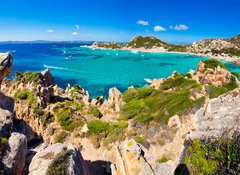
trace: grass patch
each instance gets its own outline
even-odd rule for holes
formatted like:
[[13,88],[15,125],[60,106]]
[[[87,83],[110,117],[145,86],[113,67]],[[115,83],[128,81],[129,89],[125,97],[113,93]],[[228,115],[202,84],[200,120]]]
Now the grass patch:
[[88,128],[89,129],[88,134],[93,135],[99,135],[104,133],[108,133],[107,132],[109,128],[109,123],[98,120],[94,121],[93,121],[87,124]]
[[144,139],[141,137],[135,137],[134,139],[137,143],[142,144],[144,143]]
[[60,132],[57,136],[56,135],[55,142],[59,143],[63,143],[67,135],[67,132],[64,131]]
[[41,118],[41,122],[42,122],[44,126],[46,126],[54,121],[54,116],[49,112],[45,113]]
[[97,118],[101,118],[103,115],[102,114],[97,108],[93,107],[91,110],[91,114],[95,117]]
[[5,152],[6,148],[7,148],[8,142],[7,138],[0,138],[0,161],[2,157]]
[[65,130],[69,131],[73,131],[76,127],[83,126],[84,124],[84,122],[77,117],[76,113],[80,113],[82,110],[82,105],[79,103],[70,101],[66,101],[62,103],[57,103],[53,109],[53,112],[54,114],[57,118],[59,123],[62,127]]
[[73,151],[74,150],[66,150],[68,151],[64,151],[58,154],[57,155],[56,157],[49,166],[47,171],[46,175],[68,175],[68,169],[70,157]]
[[158,163],[164,163],[170,160],[171,160],[171,159],[165,156],[161,157],[158,161]]
[[184,111],[189,108],[193,106],[193,102],[190,98],[190,94],[189,90],[185,89],[166,92],[158,90],[148,87],[142,88],[132,88],[127,91],[123,94],[123,99],[126,103],[124,106],[120,120],[126,120],[134,118],[135,121],[138,122],[147,123],[153,120],[157,122],[163,122],[167,125],[169,118],[175,115],[180,115]]

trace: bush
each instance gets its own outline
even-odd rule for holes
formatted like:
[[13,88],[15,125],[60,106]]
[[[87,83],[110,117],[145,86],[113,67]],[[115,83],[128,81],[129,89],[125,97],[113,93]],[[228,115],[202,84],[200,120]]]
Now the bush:
[[239,86],[237,85],[235,77],[231,76],[230,82],[228,84],[221,87],[217,87],[217,86],[210,85],[206,87],[206,91],[211,99],[214,98],[216,98],[221,95],[225,93],[233,90]]
[[144,139],[141,137],[135,137],[134,139],[137,143],[142,144],[144,143]]
[[185,162],[189,169],[191,174],[201,174],[205,175],[218,174],[237,174],[239,171],[238,166],[240,163],[240,151],[239,153],[240,147],[240,137],[238,136],[233,139],[219,139],[221,138],[213,139],[198,140],[188,141],[186,144],[186,154],[184,158],[184,162]]
[[67,134],[65,131],[60,132],[56,137],[55,140],[57,143],[63,143],[65,138],[66,138]]
[[7,148],[8,142],[7,138],[0,138],[0,161],[2,157],[5,152],[6,148]]
[[108,123],[98,120],[94,121],[93,121],[87,124],[89,131],[88,129],[88,134],[93,135],[99,135],[104,133],[108,133],[107,132],[109,128],[109,123]]
[[47,175],[67,175],[68,173],[68,169],[70,157],[73,151],[74,150],[66,150],[68,151],[64,151],[58,154],[57,155],[56,157],[49,166],[47,170]]
[[170,160],[171,160],[171,159],[165,156],[164,156],[158,160],[158,163],[164,163]]
[[44,111],[40,109],[36,108],[33,109],[34,114],[39,115],[37,116],[41,116],[44,115]]
[[228,70],[226,66],[222,63],[221,62],[216,60],[217,59],[207,59],[209,60],[205,60],[203,61],[205,65],[205,69],[210,68],[211,69],[215,69],[219,66],[224,69]]
[[54,121],[54,116],[49,112],[47,113],[45,113],[41,118],[41,122],[42,122],[44,126],[46,126]]
[[14,96],[16,98],[14,99],[22,100],[26,100],[28,97],[30,93],[30,91],[28,90],[23,90],[19,92],[16,92]]
[[[126,120],[134,118],[136,122],[148,123],[153,120],[157,122],[161,121],[167,124],[170,117],[182,114],[182,112],[189,108],[193,106],[193,102],[190,98],[190,94],[189,90],[183,89],[185,90],[177,90],[168,92],[160,91],[150,88],[147,90],[144,88],[141,89],[137,88],[135,89],[130,89],[123,94],[123,98],[126,103],[124,106],[120,120]],[[144,93],[140,92],[143,90]]]
[[96,108],[92,108],[91,111],[92,115],[97,118],[101,118],[103,116],[100,111]]
[[56,115],[57,118],[59,123],[62,127],[63,129],[68,131],[72,131],[76,128],[84,125],[84,121],[83,121],[78,118],[74,118],[75,114],[81,111],[82,109],[82,108],[81,104],[74,102],[70,101],[66,101],[62,103],[57,103],[53,109],[54,115]]
[[123,141],[125,138],[126,128],[128,127],[128,123],[126,122],[120,122],[116,123],[110,124],[107,131],[108,133],[106,140],[106,142],[110,143],[112,142],[119,141]]

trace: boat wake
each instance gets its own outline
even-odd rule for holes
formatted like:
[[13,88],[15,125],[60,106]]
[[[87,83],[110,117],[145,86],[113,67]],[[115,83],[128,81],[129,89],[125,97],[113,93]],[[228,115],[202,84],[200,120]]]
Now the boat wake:
[[70,69],[62,67],[53,66],[45,65],[46,64],[42,65],[46,68],[56,70],[70,70]]

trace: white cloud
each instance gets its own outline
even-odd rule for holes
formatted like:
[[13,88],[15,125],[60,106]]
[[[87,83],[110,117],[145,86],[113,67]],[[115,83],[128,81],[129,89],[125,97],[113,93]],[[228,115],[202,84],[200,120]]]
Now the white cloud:
[[154,27],[154,31],[156,32],[161,31],[165,31],[167,30],[163,27],[158,25]]
[[145,26],[149,25],[149,22],[147,21],[142,20],[138,20],[137,23],[137,24]]
[[81,27],[77,24],[75,25],[76,29],[79,29]]
[[47,32],[49,33],[53,33],[55,31],[52,29],[48,29]]
[[188,30],[189,28],[189,27],[183,24],[179,24],[181,25],[177,25],[173,28],[178,31],[184,30]]
[[79,34],[77,32],[73,32],[72,34],[73,36],[77,36]]

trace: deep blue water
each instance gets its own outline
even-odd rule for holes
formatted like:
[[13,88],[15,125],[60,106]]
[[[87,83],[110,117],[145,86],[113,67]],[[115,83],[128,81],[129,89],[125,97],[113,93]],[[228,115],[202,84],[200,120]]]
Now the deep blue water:
[[[50,66],[51,71],[55,78],[57,83],[60,87],[65,88],[68,83],[72,85],[77,84],[88,90],[91,96],[94,97],[102,95],[107,97],[109,88],[116,87],[123,92],[130,86],[141,87],[146,84],[143,78],[158,78],[170,76],[174,70],[182,73],[186,73],[191,69],[195,70],[199,61],[206,58],[189,55],[170,53],[134,53],[130,51],[125,51],[93,50],[88,48],[80,47],[82,45],[76,43],[72,44],[68,43],[46,43],[42,44],[36,43],[32,44],[28,43],[29,44],[0,44],[0,52],[11,51],[14,57],[13,78],[15,71],[25,72],[26,71],[41,71]],[[240,73],[240,69],[235,64],[225,63],[231,70]]]

